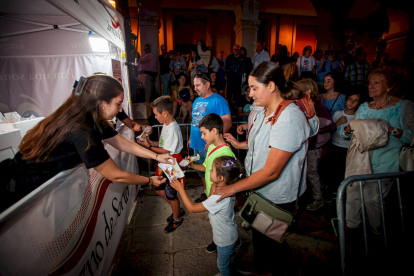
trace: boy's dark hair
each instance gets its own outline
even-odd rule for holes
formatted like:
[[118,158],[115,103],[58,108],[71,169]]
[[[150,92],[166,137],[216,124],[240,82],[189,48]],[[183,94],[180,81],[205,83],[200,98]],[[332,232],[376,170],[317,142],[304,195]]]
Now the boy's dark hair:
[[170,96],[161,96],[152,102],[151,105],[152,108],[156,108],[159,113],[162,113],[163,111],[167,111],[171,116],[173,112],[173,106],[174,106]]
[[360,97],[360,105],[361,103],[361,96],[359,91],[355,89],[351,89],[353,90],[349,90],[346,94],[345,101],[346,102],[350,96],[357,95]]
[[210,131],[212,131],[213,128],[216,128],[218,130],[219,134],[223,134],[223,123],[222,118],[218,115],[214,113],[210,113],[208,114],[200,120],[199,124],[199,128],[203,127],[209,130]]
[[215,166],[216,170],[218,176],[223,176],[225,180],[227,185],[232,184],[233,184],[238,181],[240,177],[241,167],[240,161],[236,158],[228,156],[221,156],[214,159],[213,164]]

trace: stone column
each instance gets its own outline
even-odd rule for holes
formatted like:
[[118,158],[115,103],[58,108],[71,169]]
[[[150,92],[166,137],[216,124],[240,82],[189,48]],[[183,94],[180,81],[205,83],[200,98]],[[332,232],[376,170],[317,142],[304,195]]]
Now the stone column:
[[236,24],[234,28],[236,38],[235,43],[246,48],[248,57],[252,58],[256,50],[257,35],[258,27],[260,23],[259,16],[259,2],[256,0],[244,0],[235,5]]
[[245,47],[247,50],[247,56],[251,58],[252,58],[256,51],[256,46],[258,26],[259,26],[260,22],[259,20],[250,20],[240,19],[236,24],[234,28],[236,37],[236,44],[238,44],[241,46]]
[[[140,52],[141,56],[143,56],[143,48],[145,44],[149,44],[152,52],[155,56],[158,62],[159,48],[160,48],[159,41],[159,18],[156,12],[149,11],[143,7],[140,12],[140,19],[139,23],[140,31],[140,37],[141,45],[137,45]],[[159,80],[158,76],[155,84],[155,88],[159,96],[160,87]]]

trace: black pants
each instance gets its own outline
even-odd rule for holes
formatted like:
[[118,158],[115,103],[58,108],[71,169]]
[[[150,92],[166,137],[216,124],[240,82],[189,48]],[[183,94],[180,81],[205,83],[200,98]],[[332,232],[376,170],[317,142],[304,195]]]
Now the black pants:
[[[260,274],[266,274],[270,269],[273,275],[279,275],[290,274],[293,269],[293,261],[291,249],[288,243],[284,239],[283,243],[279,243],[273,240],[256,230],[252,228],[252,240],[254,252],[253,253],[253,266],[256,272]],[[279,207],[287,211],[293,212],[296,201],[284,204],[278,204]]]
[[232,99],[232,95],[233,97],[233,101],[237,102],[241,95],[241,89],[242,75],[238,73],[235,73],[227,72],[227,89],[226,98],[229,102],[230,103]]
[[341,182],[344,180],[346,167],[346,159],[348,148],[339,147],[332,144],[330,144],[328,149],[327,154],[324,159],[324,163],[321,168],[320,173],[322,180],[322,182],[326,185],[327,191],[331,193],[336,192]]

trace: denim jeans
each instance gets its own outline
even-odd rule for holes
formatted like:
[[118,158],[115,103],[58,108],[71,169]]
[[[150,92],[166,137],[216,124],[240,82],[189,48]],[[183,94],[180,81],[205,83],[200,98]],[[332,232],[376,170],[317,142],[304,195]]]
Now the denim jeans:
[[217,246],[217,265],[220,272],[220,276],[230,276],[230,259],[232,252],[233,254],[234,247],[236,243],[233,244],[228,246],[222,247]]
[[168,74],[160,75],[161,81],[163,86],[162,95],[165,95],[170,96],[169,85],[169,74],[167,73]]
[[[194,162],[196,164],[203,164],[206,158],[206,156],[207,152],[203,150],[199,150],[195,149],[194,150],[195,155],[199,154],[200,155],[200,159]],[[205,172],[203,172],[197,171],[198,175],[201,177],[205,177]]]

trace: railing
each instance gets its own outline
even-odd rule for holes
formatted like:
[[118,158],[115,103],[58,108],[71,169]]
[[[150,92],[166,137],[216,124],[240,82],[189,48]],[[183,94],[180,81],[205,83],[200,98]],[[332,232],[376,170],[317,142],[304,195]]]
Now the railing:
[[382,179],[395,179],[396,181],[399,209],[401,220],[401,229],[404,236],[405,234],[405,229],[403,211],[403,207],[401,195],[401,189],[400,178],[405,177],[413,179],[414,172],[407,172],[399,173],[386,173],[365,175],[353,176],[346,179],[342,182],[338,189],[337,196],[337,214],[339,233],[339,239],[342,274],[345,275],[346,259],[345,227],[345,218],[344,197],[346,193],[346,187],[351,184],[359,185],[359,189],[361,204],[362,219],[364,239],[365,254],[369,256],[368,239],[367,231],[366,212],[364,206],[364,200],[363,185],[375,185],[375,183],[363,183],[363,181],[370,180],[378,180],[378,184],[381,212],[382,228],[384,239],[384,245],[387,246],[387,227],[386,223],[384,199],[382,196],[383,192]]

